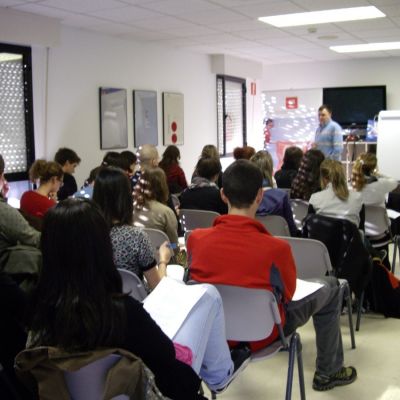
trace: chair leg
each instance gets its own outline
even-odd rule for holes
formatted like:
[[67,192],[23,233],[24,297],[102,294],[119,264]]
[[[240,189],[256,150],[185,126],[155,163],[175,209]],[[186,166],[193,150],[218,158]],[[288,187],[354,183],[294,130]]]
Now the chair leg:
[[216,400],[217,398],[217,396],[215,392],[211,392],[212,400]]
[[305,390],[304,377],[304,372],[302,356],[302,345],[300,337],[300,335],[296,333],[294,334],[297,335],[297,347],[296,345],[297,351],[297,358],[298,372],[299,378],[300,392],[301,400],[306,400]]
[[291,400],[292,388],[293,380],[294,366],[295,358],[297,354],[298,336],[297,332],[296,334],[295,332],[292,336],[289,347],[288,352],[289,350],[289,356],[288,367],[287,380],[286,393],[285,400]]
[[364,299],[364,291],[362,291],[360,296],[358,308],[357,313],[356,330],[357,331],[359,331],[360,328],[361,316],[362,307]]
[[393,240],[394,247],[393,252],[392,266],[391,267],[392,271],[391,271],[394,275],[395,271],[395,266],[398,247],[400,251],[400,236],[396,235],[395,236]]
[[[341,299],[345,300],[348,311],[349,326],[351,339],[351,348],[354,349],[356,348],[355,339],[355,335],[353,322],[352,309],[352,301],[350,288],[347,281],[345,280],[339,280],[340,282],[340,289],[342,294]],[[342,309],[342,304],[340,304],[340,309]]]

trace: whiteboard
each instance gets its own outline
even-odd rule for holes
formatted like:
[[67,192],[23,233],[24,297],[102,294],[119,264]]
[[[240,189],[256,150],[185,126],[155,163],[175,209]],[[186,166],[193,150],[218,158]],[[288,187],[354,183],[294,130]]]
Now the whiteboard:
[[379,114],[377,132],[378,130],[377,145],[377,155],[379,171],[382,174],[396,179],[400,181],[400,110],[394,110],[390,111],[381,111]]

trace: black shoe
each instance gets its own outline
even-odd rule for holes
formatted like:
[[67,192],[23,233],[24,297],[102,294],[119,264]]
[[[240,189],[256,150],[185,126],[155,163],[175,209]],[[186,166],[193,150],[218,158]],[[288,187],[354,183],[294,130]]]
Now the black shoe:
[[231,357],[234,365],[234,369],[231,375],[225,385],[225,386],[219,389],[215,390],[215,393],[219,394],[225,391],[229,385],[235,378],[240,372],[244,370],[250,361],[251,356],[251,352],[250,348],[246,345],[241,345],[231,350]]
[[337,386],[341,386],[350,384],[354,382],[357,377],[357,373],[355,367],[342,367],[338,372],[329,376],[320,375],[318,372],[315,372],[313,382],[313,389],[319,391],[326,391],[331,389]]

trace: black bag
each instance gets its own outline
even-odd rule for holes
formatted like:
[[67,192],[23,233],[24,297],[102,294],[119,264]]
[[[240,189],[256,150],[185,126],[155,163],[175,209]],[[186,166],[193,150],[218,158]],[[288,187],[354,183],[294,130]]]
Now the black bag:
[[370,310],[383,314],[386,317],[400,318],[400,280],[397,278],[382,264],[380,259],[374,257],[373,262],[372,277],[366,289],[366,299],[369,303]]

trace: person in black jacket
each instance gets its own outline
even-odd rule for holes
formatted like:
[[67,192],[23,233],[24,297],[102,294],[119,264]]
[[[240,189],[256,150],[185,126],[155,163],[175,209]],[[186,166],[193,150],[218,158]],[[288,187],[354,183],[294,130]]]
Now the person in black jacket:
[[63,185],[57,193],[57,199],[60,201],[65,199],[73,195],[78,189],[76,181],[72,174],[75,172],[75,169],[79,164],[81,160],[75,151],[68,148],[60,148],[56,153],[54,159],[57,163],[61,165],[64,173],[63,181]]
[[214,211],[220,214],[226,214],[228,211],[227,205],[221,200],[220,191],[216,183],[221,171],[221,165],[218,159],[211,158],[206,159],[200,159],[197,165],[197,172],[198,176],[193,178],[190,186],[180,195],[180,209],[192,209]]
[[[243,350],[234,354],[232,360],[224,334],[224,323],[221,300],[215,288],[210,285],[205,287],[206,291],[174,337],[177,343],[169,339],[137,300],[122,292],[122,282],[113,260],[113,255],[108,226],[100,211],[92,201],[84,199],[68,199],[60,203],[47,214],[44,221],[42,237],[43,266],[36,291],[33,297],[30,328],[31,336],[29,347],[51,346],[72,352],[93,350],[102,347],[118,347],[129,351],[140,357],[155,376],[156,385],[164,395],[172,399],[186,400],[197,399],[200,382],[199,375],[214,390],[223,389],[246,364],[249,355]],[[187,343],[193,343],[193,338],[199,338],[190,349]],[[182,330],[186,333],[187,341],[179,334]],[[206,307],[205,313],[200,307],[200,303]],[[200,314],[205,316],[204,320],[199,320]],[[184,357],[176,356],[183,351]]]
[[295,146],[291,146],[286,148],[281,169],[275,173],[274,177],[278,188],[285,188],[290,189],[292,185],[293,180],[297,174],[299,169],[301,160],[303,156],[303,151],[299,148]]

